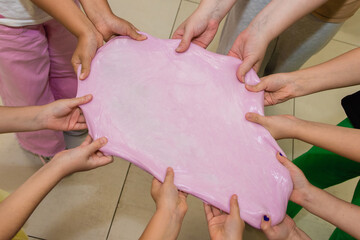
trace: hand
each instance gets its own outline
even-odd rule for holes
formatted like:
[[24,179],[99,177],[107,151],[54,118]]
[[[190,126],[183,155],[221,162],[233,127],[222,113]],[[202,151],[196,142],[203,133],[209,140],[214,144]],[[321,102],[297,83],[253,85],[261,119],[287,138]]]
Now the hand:
[[232,195],[230,202],[230,214],[223,213],[218,209],[214,207],[204,203],[204,208],[208,224],[209,231],[210,237],[213,240],[224,239],[228,240],[232,239],[241,240],[245,226],[244,221],[240,217],[240,212],[238,204],[238,200],[236,195]]
[[288,159],[280,154],[279,152],[277,155],[277,159],[278,159],[280,163],[286,167],[290,173],[291,178],[293,183],[293,190],[291,195],[290,196],[290,200],[300,205],[304,205],[301,203],[307,199],[308,199],[309,193],[311,188],[313,187],[306,178],[302,171],[294,164]]
[[210,14],[203,11],[197,9],[191,16],[180,25],[174,33],[172,37],[174,39],[181,39],[180,45],[176,48],[176,52],[182,53],[186,51],[189,47],[191,42],[196,44],[203,48],[207,48],[213,39],[218,29],[220,21],[216,19],[212,19]]
[[80,80],[84,80],[90,74],[91,62],[95,55],[98,48],[100,48],[103,44],[103,40],[102,36],[98,31],[94,30],[93,32],[85,33],[84,35],[80,35],[78,38],[78,43],[71,60],[74,70],[77,74],[78,70],[78,68],[81,64],[81,72],[79,78]]
[[39,121],[42,128],[57,130],[66,131],[86,129],[87,127],[84,116],[78,106],[90,102],[92,99],[92,95],[87,95],[82,97],[77,98],[67,99],[58,100],[52,103],[42,106],[43,110],[39,114],[37,117],[37,121]]
[[247,28],[239,34],[229,52],[228,55],[241,59],[242,61],[236,73],[238,78],[241,82],[245,83],[245,74],[252,68],[257,72],[259,71],[262,62],[266,52],[267,47],[270,41],[261,34],[258,34],[257,30],[249,26],[248,28]]
[[248,121],[259,124],[266,128],[275,139],[294,138],[296,134],[295,133],[296,130],[298,125],[303,123],[304,121],[297,118],[291,115],[283,115],[267,116],[263,116],[256,113],[255,113],[250,112],[246,113],[245,117]]
[[52,164],[62,171],[62,175],[65,176],[75,172],[84,171],[92,169],[109,164],[113,161],[112,156],[106,156],[98,150],[102,147],[106,145],[107,139],[103,137],[93,141],[89,134],[84,141],[80,146],[73,149],[63,151],[55,155],[49,164]]
[[254,92],[265,91],[264,96],[264,106],[270,105],[274,105],[283,102],[300,95],[300,85],[290,77],[294,74],[290,73],[280,73],[271,75],[261,78],[261,82],[256,85],[244,85],[248,90]]
[[266,216],[262,220],[261,225],[261,229],[269,240],[294,240],[305,239],[309,239],[305,233],[297,227],[294,221],[287,215],[286,215],[283,221],[279,224],[275,226],[271,226],[271,221],[270,217]]
[[177,216],[182,220],[187,210],[187,204],[186,202],[187,194],[178,190],[174,184],[174,172],[172,168],[168,168],[166,174],[165,180],[163,184],[155,178],[153,180],[151,190],[151,195],[156,204],[157,211],[164,211],[168,212]]

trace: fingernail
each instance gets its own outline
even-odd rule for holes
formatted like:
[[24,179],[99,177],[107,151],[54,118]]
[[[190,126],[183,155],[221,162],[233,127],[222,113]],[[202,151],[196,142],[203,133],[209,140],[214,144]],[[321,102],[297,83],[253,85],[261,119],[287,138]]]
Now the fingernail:
[[107,139],[104,137],[103,136],[100,140],[100,141],[102,144],[106,143]]
[[80,79],[84,79],[85,73],[81,73],[80,78]]
[[280,156],[282,156],[284,155],[280,152],[279,151]]
[[265,221],[269,221],[269,219],[265,214],[263,218],[264,220]]
[[239,197],[235,194],[234,193],[233,197],[236,201],[238,198]]

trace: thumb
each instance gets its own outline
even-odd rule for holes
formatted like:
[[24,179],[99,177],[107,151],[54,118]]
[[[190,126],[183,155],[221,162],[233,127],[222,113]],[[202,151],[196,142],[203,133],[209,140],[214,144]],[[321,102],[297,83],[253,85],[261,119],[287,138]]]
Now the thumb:
[[192,38],[192,36],[193,34],[189,31],[185,29],[185,31],[181,41],[179,45],[176,49],[175,51],[179,53],[183,53],[184,52],[189,48]]
[[107,144],[108,141],[106,137],[101,137],[103,138],[100,138],[94,141],[90,144],[85,147],[86,151],[87,151],[88,155],[90,155],[94,153]]
[[294,168],[295,165],[288,159],[285,157],[279,152],[278,152],[276,156],[279,162],[286,167],[289,171]]
[[259,124],[263,126],[264,126],[266,119],[267,118],[263,116],[256,113],[251,112],[247,112],[245,116],[246,120],[250,121],[251,122]]
[[68,101],[68,107],[70,108],[74,108],[87,103],[91,101],[92,100],[92,96],[91,94],[87,94],[87,95],[80,97],[69,99],[65,100]]
[[174,172],[172,168],[170,167],[167,168],[167,169],[165,178],[164,183],[171,184],[175,183],[174,182]]
[[264,91],[267,87],[267,81],[265,80],[261,80],[258,84],[254,85],[251,85],[245,84],[246,89],[249,91],[253,92],[257,92]]
[[247,58],[246,57],[240,65],[237,71],[237,76],[240,81],[244,83],[245,83],[245,77],[246,73],[250,71],[253,66],[255,65],[256,61],[256,59]]
[[238,198],[236,194],[232,195],[232,196],[230,200],[230,215],[233,217],[240,218],[240,211],[238,203]]
[[143,35],[144,34],[139,34],[136,30],[130,27],[129,31],[128,32],[128,36],[133,39],[139,41],[143,41],[143,40],[147,39],[147,36]]
[[265,215],[264,215],[261,221],[261,227],[260,225],[261,230],[265,233],[266,236],[272,235],[270,234],[274,231],[273,230],[271,226],[271,220],[269,216]]
[[91,60],[90,56],[86,57],[83,57],[81,60],[82,67],[81,69],[81,73],[79,79],[82,80],[86,79],[90,73],[91,64]]

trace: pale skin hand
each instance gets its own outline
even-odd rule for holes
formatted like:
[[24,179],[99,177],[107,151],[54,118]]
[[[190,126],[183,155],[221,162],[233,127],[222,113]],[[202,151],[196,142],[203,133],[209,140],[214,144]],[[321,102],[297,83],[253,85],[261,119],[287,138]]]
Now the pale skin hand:
[[248,113],[244,116],[247,120],[261,125],[267,129],[275,139],[290,138],[295,138],[320,147],[355,161],[360,162],[360,149],[358,145],[360,141],[360,129],[355,129],[342,127],[302,120],[290,115],[264,116],[254,113]]
[[311,67],[288,73],[282,73],[270,75],[261,79],[261,82],[256,85],[244,85],[248,90],[254,92],[265,91],[264,98],[264,105],[272,105],[286,101],[292,98],[301,96],[326,90],[356,85],[360,84],[360,68],[358,67],[360,63],[360,48],[357,48],[328,61],[324,63]]
[[0,119],[0,133],[33,131],[47,129],[66,131],[86,129],[87,127],[84,117],[79,107],[79,105],[85,104],[91,101],[93,95],[88,95],[78,98],[58,100],[52,103],[46,105],[40,106],[16,107],[0,107],[0,115],[2,116]]
[[245,75],[252,67],[256,71],[258,71],[264,58],[267,47],[270,42],[279,35],[292,24],[305,15],[309,13],[327,1],[325,0],[295,0],[291,1],[281,0],[272,0],[267,5],[251,22],[247,28],[238,36],[231,49],[229,55],[239,58],[244,61],[239,67],[237,71],[237,77],[241,82],[245,82]]
[[159,240],[167,240],[176,239],[180,231],[182,222],[187,210],[187,204],[186,202],[187,194],[178,190],[174,184],[174,172],[172,168],[168,168],[165,179],[163,183],[154,178],[152,183],[151,192],[152,197],[156,204],[156,211],[147,226],[140,238],[144,240],[150,239]]
[[88,136],[82,145],[76,148],[58,153],[54,157],[49,163],[45,165],[33,175],[13,193],[0,204],[0,239],[11,239],[20,229],[38,205],[42,200],[62,178],[74,172],[88,170],[92,169],[111,163],[113,159],[109,156],[105,156],[98,150],[107,143],[106,138],[101,138],[95,141],[92,141],[91,137]]
[[241,240],[242,238],[245,225],[244,221],[240,217],[240,210],[238,204],[238,199],[236,195],[232,195],[230,202],[230,214],[225,213],[220,211],[219,209],[204,203],[204,208],[208,225],[209,232],[211,240],[220,240],[224,239],[229,240],[233,239],[236,240]]
[[186,51],[189,47],[191,42],[205,48],[210,44],[214,37],[218,29],[219,25],[221,21],[236,1],[232,0],[203,0],[193,14],[180,25],[174,33],[172,37],[174,39],[182,39],[179,45],[176,49],[177,52],[181,53]]

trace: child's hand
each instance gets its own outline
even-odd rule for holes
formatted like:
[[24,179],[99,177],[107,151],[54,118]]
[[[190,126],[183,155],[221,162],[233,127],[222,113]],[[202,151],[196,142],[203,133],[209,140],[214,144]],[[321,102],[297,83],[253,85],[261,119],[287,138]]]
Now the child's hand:
[[75,172],[84,171],[92,169],[109,164],[113,161],[112,156],[105,156],[99,149],[107,144],[107,138],[103,137],[93,141],[89,134],[82,144],[78,147],[69,150],[65,150],[55,155],[53,159],[49,163],[57,166],[57,168],[61,170],[62,175],[65,176]]
[[43,110],[42,109],[37,118],[37,120],[43,128],[65,131],[77,130],[86,129],[87,127],[84,116],[78,106],[90,102],[92,99],[92,95],[88,95],[81,97],[77,98],[67,99],[58,100],[49,104],[42,106]]
[[245,85],[248,91],[254,92],[265,91],[264,96],[264,104],[265,106],[269,105],[273,105],[284,102],[288,100],[297,96],[301,95],[300,85],[293,78],[294,73],[277,73],[279,74],[274,74],[261,78],[261,82],[256,85]]
[[85,33],[85,34],[79,36],[78,39],[78,43],[71,60],[74,70],[77,73],[79,67],[81,64],[81,72],[79,78],[81,80],[83,80],[89,76],[91,66],[91,62],[95,55],[98,48],[100,48],[103,44],[103,38],[101,34],[93,27],[93,31]]
[[293,190],[291,195],[290,196],[290,200],[297,204],[302,205],[302,202],[306,200],[309,194],[308,193],[310,192],[310,188],[313,187],[306,178],[302,171],[294,164],[289,160],[285,157],[280,155],[280,153],[277,153],[277,158],[282,165],[283,165],[289,170],[290,174],[293,184]]
[[162,211],[167,212],[171,214],[174,214],[182,220],[187,210],[187,204],[186,202],[187,194],[178,190],[174,184],[174,172],[172,168],[168,168],[166,174],[165,180],[163,184],[155,178],[153,180],[151,190],[151,194],[156,204],[157,211]]
[[304,123],[304,121],[297,118],[291,115],[283,115],[267,116],[263,116],[256,113],[254,113],[248,112],[250,113],[246,113],[245,117],[248,121],[259,124],[266,128],[275,139],[292,138],[294,138],[296,135],[297,126]]
[[271,219],[265,215],[263,220],[262,218],[261,228],[264,233],[269,240],[295,240],[306,239],[310,239],[301,229],[297,228],[297,227],[294,221],[287,215],[286,215],[283,221],[279,224],[275,226],[271,226]]
[[211,240],[225,239],[228,240],[232,239],[237,240],[241,240],[245,226],[244,221],[240,217],[240,212],[238,204],[238,200],[236,195],[232,195],[230,202],[230,214],[224,213],[218,209],[214,207],[204,203],[204,208],[208,224],[208,225]]

